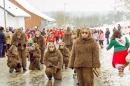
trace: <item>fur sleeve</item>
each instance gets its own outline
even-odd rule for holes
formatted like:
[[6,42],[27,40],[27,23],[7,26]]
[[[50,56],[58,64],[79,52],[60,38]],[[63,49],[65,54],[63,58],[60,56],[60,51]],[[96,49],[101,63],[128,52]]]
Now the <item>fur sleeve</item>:
[[26,34],[24,32],[25,43],[23,43],[27,45],[28,43],[28,39]]
[[41,52],[42,51],[38,50],[32,54],[34,55],[33,56],[37,58],[41,58]]
[[65,48],[65,56],[70,57],[70,52],[68,48]]
[[44,51],[46,47],[46,43],[44,42],[46,42],[44,37],[43,36],[42,47],[43,51]]
[[100,66],[99,53],[99,48],[97,43],[95,42],[93,49],[92,57],[93,59],[93,68],[99,68]]
[[58,49],[57,51],[59,55],[59,57],[58,66],[57,64],[58,69],[61,69],[63,65],[63,57],[60,51]]
[[18,44],[18,43],[15,39],[15,35],[16,37],[15,33],[12,37],[11,44],[17,46]]
[[46,52],[44,56],[44,63],[46,67],[49,67],[50,64],[53,64],[51,63],[47,60],[47,56],[48,52]]
[[75,43],[72,48],[72,50],[69,62],[69,66],[70,68],[74,68],[75,55]]

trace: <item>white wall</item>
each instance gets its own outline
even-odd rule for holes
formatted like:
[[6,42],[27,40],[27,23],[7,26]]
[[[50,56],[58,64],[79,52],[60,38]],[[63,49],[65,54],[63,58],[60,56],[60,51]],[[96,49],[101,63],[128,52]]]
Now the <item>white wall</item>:
[[0,8],[0,26],[4,26],[3,27],[5,26],[4,19],[4,13],[3,9]]
[[[9,14],[6,12],[6,27],[10,27],[17,28],[21,27],[25,28],[25,26],[24,17],[14,17]],[[0,26],[3,26],[4,28],[4,10],[0,8]]]

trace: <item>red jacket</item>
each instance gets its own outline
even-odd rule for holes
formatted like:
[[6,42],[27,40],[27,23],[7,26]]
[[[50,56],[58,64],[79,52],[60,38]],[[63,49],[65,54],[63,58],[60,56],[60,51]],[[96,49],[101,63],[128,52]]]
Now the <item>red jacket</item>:
[[63,38],[64,34],[65,33],[61,31],[60,33],[60,37]]
[[54,36],[52,35],[50,36],[48,36],[46,40],[48,41],[46,42],[54,42]]
[[60,35],[60,31],[56,30],[54,35],[55,37],[59,37]]

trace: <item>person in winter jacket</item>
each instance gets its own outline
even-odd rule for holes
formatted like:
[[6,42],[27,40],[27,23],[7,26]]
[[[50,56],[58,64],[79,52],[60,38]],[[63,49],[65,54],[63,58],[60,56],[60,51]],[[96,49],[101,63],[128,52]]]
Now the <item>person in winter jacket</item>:
[[110,44],[108,45],[106,49],[109,50],[113,47],[114,47],[114,52],[112,62],[112,66],[117,69],[118,69],[119,73],[119,76],[122,77],[123,77],[124,73],[124,69],[126,65],[127,64],[126,59],[125,59],[128,54],[128,48],[130,44],[129,43],[128,39],[126,37],[122,37],[121,34],[121,32],[117,30],[113,33],[113,34],[111,38]]
[[109,37],[110,33],[109,28],[106,28],[105,37],[107,41],[107,46],[109,43]]
[[2,54],[3,46],[6,46],[6,41],[5,34],[3,32],[4,28],[2,27],[0,27],[0,58],[2,58]]
[[103,31],[101,29],[99,32],[99,43],[101,48],[103,48],[104,35]]

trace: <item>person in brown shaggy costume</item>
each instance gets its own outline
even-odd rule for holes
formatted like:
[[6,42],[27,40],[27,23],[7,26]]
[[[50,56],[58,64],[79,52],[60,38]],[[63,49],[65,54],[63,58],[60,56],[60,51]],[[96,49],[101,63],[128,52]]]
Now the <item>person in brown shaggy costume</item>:
[[22,63],[23,71],[26,71],[26,48],[28,41],[26,34],[26,33],[23,32],[21,28],[17,29],[15,33],[14,33],[12,37],[11,44],[17,46],[18,48],[19,55]]
[[34,43],[37,43],[38,44],[41,51],[41,59],[40,60],[41,64],[43,64],[44,52],[46,47],[45,38],[42,36],[40,31],[36,31],[35,37],[33,39]]
[[61,42],[59,45],[59,49],[63,57],[63,66],[65,63],[65,69],[67,69],[69,61],[70,56],[70,52],[68,48],[66,47],[64,42]]
[[78,81],[80,86],[93,86],[94,82],[93,83],[94,77],[93,73],[92,68],[98,68],[100,67],[99,54],[99,48],[97,43],[94,39],[91,34],[91,32],[89,28],[82,28],[81,31],[81,37],[77,39],[73,46],[72,51],[72,53],[69,64],[69,67],[73,69],[74,67],[77,73],[77,75]]
[[35,70],[36,69],[40,70],[40,62],[41,54],[41,50],[39,49],[39,45],[36,43],[34,43],[30,49],[29,53],[30,55],[30,64],[29,69],[31,70]]
[[72,37],[72,33],[70,27],[67,27],[67,30],[64,34],[63,40],[62,40],[65,44],[67,48],[71,51],[73,43]]
[[62,78],[62,71],[63,59],[62,55],[59,50],[56,50],[56,48],[54,44],[55,43],[49,43],[48,48],[48,50],[45,54],[44,60],[46,68],[45,72],[47,76],[49,79],[50,81],[53,75],[54,77],[54,79],[57,80],[61,80]]
[[20,58],[18,54],[17,47],[14,45],[12,45],[7,53],[7,58],[8,56],[7,62],[7,66],[10,68],[9,71],[11,74],[14,70],[15,68],[16,72],[20,72],[21,70],[21,62]]

